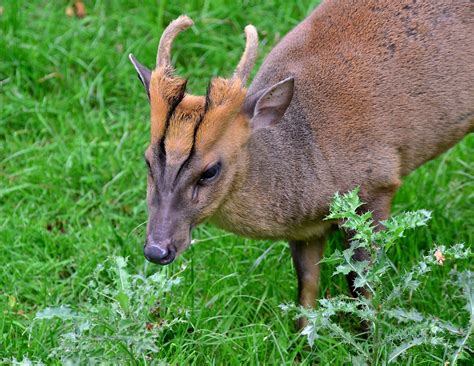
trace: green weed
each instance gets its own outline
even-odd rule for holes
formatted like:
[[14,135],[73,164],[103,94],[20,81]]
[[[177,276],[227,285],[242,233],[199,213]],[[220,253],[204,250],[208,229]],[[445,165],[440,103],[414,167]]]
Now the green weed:
[[[300,316],[306,316],[309,324],[301,333],[306,335],[311,346],[325,334],[348,346],[348,362],[359,365],[368,365],[389,364],[403,357],[415,347],[426,346],[420,353],[436,354],[436,349],[440,347],[439,361],[454,365],[462,358],[466,359],[473,350],[469,346],[469,339],[474,329],[474,273],[469,270],[458,271],[457,266],[472,260],[473,253],[461,243],[450,247],[439,246],[432,249],[410,268],[397,271],[390,259],[391,248],[395,245],[403,246],[403,239],[407,230],[426,225],[431,216],[429,212],[424,210],[401,213],[383,222],[384,230],[375,230],[371,212],[360,214],[356,211],[362,206],[357,189],[342,196],[337,193],[331,206],[331,212],[327,219],[339,220],[341,228],[352,233],[350,247],[342,251],[336,250],[321,263],[333,263],[336,267],[332,275],[356,273],[357,277],[354,286],[367,292],[368,296],[354,298],[343,295],[319,300],[319,307],[315,310],[300,308],[290,305],[281,306],[286,311],[295,311]],[[429,281],[435,266],[446,266],[450,267],[449,277],[443,281],[443,288],[454,303],[456,298],[464,302],[464,307],[458,307],[457,312],[467,312],[460,317],[465,321],[462,325],[454,325],[449,318],[443,319],[436,314],[421,312],[411,305],[414,296],[424,296],[431,301],[436,301],[432,294],[418,290]],[[360,329],[340,319],[341,315],[353,318],[363,324],[366,332],[360,333]],[[366,261],[355,261],[353,257],[356,250],[365,250],[369,256]]]
[[179,281],[168,279],[163,271],[157,272],[150,276],[128,274],[126,260],[122,257],[112,257],[103,265],[99,265],[94,272],[87,286],[87,302],[77,305],[63,305],[38,311],[30,328],[36,327],[37,323],[47,321],[50,327],[57,327],[59,336],[56,344],[49,351],[48,360],[57,360],[64,364],[103,364],[105,359],[108,363],[135,363],[139,361],[155,363],[154,357],[158,353],[164,331],[172,329],[174,324],[181,321],[179,317],[170,318],[161,301],[172,288]]

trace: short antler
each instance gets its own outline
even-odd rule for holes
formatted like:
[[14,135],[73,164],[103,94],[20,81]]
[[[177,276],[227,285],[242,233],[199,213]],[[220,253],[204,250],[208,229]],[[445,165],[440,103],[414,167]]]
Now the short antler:
[[171,52],[172,44],[177,35],[181,32],[185,30],[193,25],[192,19],[184,15],[182,15],[170,23],[163,33],[159,45],[157,55],[156,63],[156,67],[171,67]]
[[258,36],[256,28],[252,25],[248,25],[245,27],[246,41],[246,46],[243,54],[236,69],[234,74],[233,79],[240,79],[242,84],[245,85],[247,80],[254,65],[257,57],[258,47]]

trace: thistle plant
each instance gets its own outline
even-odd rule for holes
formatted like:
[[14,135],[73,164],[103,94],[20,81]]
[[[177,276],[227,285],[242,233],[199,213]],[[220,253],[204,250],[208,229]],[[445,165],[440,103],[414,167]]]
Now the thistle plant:
[[73,308],[67,305],[47,308],[37,313],[30,330],[41,323],[48,322],[50,326],[60,327],[61,333],[56,345],[49,354],[50,361],[58,361],[62,364],[101,364],[106,360],[112,364],[132,364],[138,362],[145,364],[158,364],[154,356],[158,352],[163,330],[168,329],[181,320],[177,317],[171,320],[164,313],[156,299],[162,299],[179,280],[166,279],[164,272],[157,272],[148,277],[139,274],[131,275],[127,270],[127,261],[122,257],[110,257],[105,264],[97,267],[87,287],[88,301]]
[[[364,365],[386,364],[402,361],[412,348],[423,346],[429,349],[442,349],[440,359],[445,364],[455,365],[460,359],[468,357],[473,352],[470,340],[474,325],[474,287],[473,274],[470,270],[458,271],[455,266],[459,261],[472,259],[471,249],[459,243],[450,247],[436,246],[426,254],[421,256],[421,260],[411,268],[398,271],[390,260],[388,254],[394,245],[403,245],[403,238],[407,230],[426,225],[430,218],[430,212],[424,210],[402,213],[382,222],[384,230],[377,230],[371,212],[357,213],[362,204],[358,196],[358,189],[343,195],[336,194],[332,203],[328,220],[338,220],[342,228],[351,234],[350,246],[344,250],[336,250],[322,261],[335,264],[334,275],[356,272],[357,276],[354,286],[365,290],[369,296],[354,298],[342,295],[319,300],[319,306],[315,310],[297,307],[292,304],[282,306],[283,310],[296,313],[296,317],[306,316],[308,324],[302,331],[312,347],[318,339],[323,339],[328,336],[349,347],[348,363]],[[444,320],[432,314],[425,314],[409,305],[412,297],[429,278],[430,274],[438,266],[450,266],[449,279],[444,283],[445,291],[449,291],[451,300],[462,298],[466,305],[464,307],[465,315],[458,318],[466,319],[466,324],[460,325],[453,324],[449,318]],[[368,331],[361,333],[359,328],[345,322],[340,319],[351,318],[368,326]],[[368,260],[360,262],[353,260],[355,250],[365,250],[368,254]]]

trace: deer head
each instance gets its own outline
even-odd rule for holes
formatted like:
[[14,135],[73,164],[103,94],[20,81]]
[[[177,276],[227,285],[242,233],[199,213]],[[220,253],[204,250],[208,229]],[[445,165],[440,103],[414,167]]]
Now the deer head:
[[186,93],[186,80],[174,75],[170,54],[173,42],[177,35],[192,25],[192,20],[186,16],[180,16],[165,29],[159,44],[155,69],[151,71],[142,65],[130,54],[130,58],[147,93],[151,110],[151,141],[145,153],[145,158],[148,169],[147,200],[149,216],[144,252],[147,259],[155,263],[168,264],[190,245],[192,228],[213,215],[229,193],[244,175],[247,168],[246,143],[255,129],[272,126],[282,117],[293,95],[293,79],[287,79],[252,96],[247,96],[245,85],[257,56],[258,38],[255,26],[249,25],[245,28],[247,41],[245,50],[231,79],[213,78],[209,84],[206,96],[194,96]]

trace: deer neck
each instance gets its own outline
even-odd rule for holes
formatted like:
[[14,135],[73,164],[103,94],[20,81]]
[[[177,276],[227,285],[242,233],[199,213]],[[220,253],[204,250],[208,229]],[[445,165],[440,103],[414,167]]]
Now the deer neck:
[[311,133],[299,132],[297,141],[291,138],[295,131],[290,131],[284,125],[260,130],[253,134],[243,152],[233,185],[211,221],[220,227],[241,235],[257,238],[266,238],[275,239],[292,237],[291,231],[305,231],[307,226],[311,226],[317,217],[323,217],[324,213],[315,211],[319,201],[326,200],[323,178],[321,174],[324,170],[323,163]]

